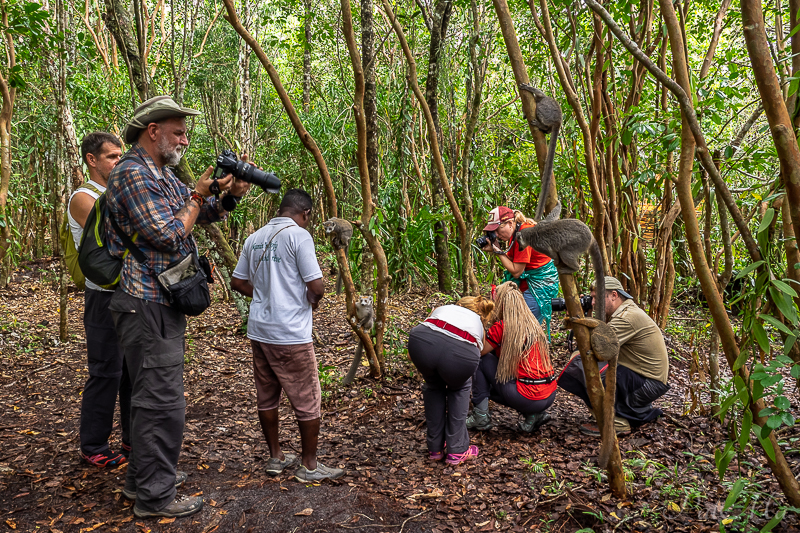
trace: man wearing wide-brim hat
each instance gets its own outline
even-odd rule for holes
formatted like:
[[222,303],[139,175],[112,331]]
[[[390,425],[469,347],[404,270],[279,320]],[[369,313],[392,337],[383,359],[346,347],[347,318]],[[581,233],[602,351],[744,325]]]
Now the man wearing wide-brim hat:
[[[596,297],[605,297],[606,320],[617,336],[620,346],[617,369],[614,425],[618,435],[628,434],[631,429],[656,419],[663,413],[659,408],[653,407],[652,402],[666,393],[670,388],[667,383],[669,368],[668,356],[663,335],[659,327],[633,300],[632,296],[624,290],[620,280],[611,276],[605,276],[606,295],[601,296],[592,291],[593,304]],[[564,369],[558,381],[559,387],[578,396],[591,408],[585,380],[581,357],[576,354]],[[580,427],[581,432],[592,435],[600,435],[597,425],[587,424]],[[606,362],[600,362],[600,369],[602,378],[608,366]]]
[[[195,223],[216,222],[226,215],[221,203],[209,196],[213,167],[209,167],[192,190],[178,180],[169,167],[178,165],[188,144],[186,118],[200,114],[197,110],[180,106],[168,96],[157,96],[146,101],[136,109],[123,131],[124,142],[133,144],[111,173],[106,193],[109,215],[123,233],[132,239],[148,261],[142,264],[130,254],[110,223],[106,223],[109,252],[124,259],[119,285],[109,305],[131,380],[131,450],[123,495],[129,499],[135,499],[134,514],[138,517],[183,517],[202,509],[202,498],[195,497],[177,500],[176,488],[186,480],[186,474],[176,470],[182,442],[185,418],[183,375],[186,318],[184,314],[170,307],[155,277],[175,261],[197,252],[197,247],[191,233]],[[240,197],[248,191],[249,183],[236,181],[229,175],[218,181],[220,188]]]

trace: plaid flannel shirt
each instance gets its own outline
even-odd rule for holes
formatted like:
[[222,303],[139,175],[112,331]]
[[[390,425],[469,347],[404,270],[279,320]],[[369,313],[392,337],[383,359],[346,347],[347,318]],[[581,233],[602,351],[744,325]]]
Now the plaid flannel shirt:
[[[110,175],[106,193],[109,215],[114,217],[121,230],[131,237],[147,259],[147,265],[139,264],[131,254],[125,254],[126,248],[107,219],[106,224],[109,250],[113,255],[125,258],[120,280],[120,288],[131,296],[166,305],[167,301],[160,290],[156,276],[165,270],[169,264],[196,250],[196,244],[191,234],[175,216],[188,200],[191,192],[166,166],[159,169],[151,157],[139,144],[135,143],[115,167]],[[220,220],[223,210],[214,199],[202,207],[196,223],[208,223]]]

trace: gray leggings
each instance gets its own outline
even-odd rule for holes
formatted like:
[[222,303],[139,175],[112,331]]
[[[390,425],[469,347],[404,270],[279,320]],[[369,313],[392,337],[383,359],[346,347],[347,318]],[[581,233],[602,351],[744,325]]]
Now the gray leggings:
[[465,452],[469,446],[469,435],[466,425],[466,418],[468,411],[472,377],[480,359],[480,352],[476,346],[465,341],[455,339],[423,325],[418,325],[410,331],[408,349],[410,358],[424,378],[425,382],[422,388],[427,426],[427,444],[429,452],[442,452],[447,442],[447,453],[456,454]]

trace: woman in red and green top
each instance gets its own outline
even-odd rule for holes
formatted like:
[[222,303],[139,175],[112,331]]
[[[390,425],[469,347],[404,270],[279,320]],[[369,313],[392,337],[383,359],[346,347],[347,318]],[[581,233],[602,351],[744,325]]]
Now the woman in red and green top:
[[485,430],[492,428],[492,423],[488,408],[488,399],[516,410],[526,418],[517,425],[521,431],[529,433],[549,420],[550,416],[546,411],[552,404],[555,398],[557,385],[554,371],[549,356],[547,337],[538,322],[529,313],[521,292],[513,282],[507,282],[498,287],[496,298],[495,322],[487,334],[480,363],[473,377],[472,390],[473,411],[467,418],[467,428]]
[[534,221],[526,217],[523,213],[504,206],[499,206],[491,211],[489,219],[483,231],[496,233],[497,239],[508,243],[508,250],[502,250],[498,245],[496,240],[484,246],[485,251],[495,252],[505,270],[504,281],[514,281],[523,293],[525,303],[539,322],[545,319],[548,339],[552,312],[552,299],[557,297],[559,289],[558,273],[551,258],[528,247],[521,251],[516,241],[516,231],[535,225]]

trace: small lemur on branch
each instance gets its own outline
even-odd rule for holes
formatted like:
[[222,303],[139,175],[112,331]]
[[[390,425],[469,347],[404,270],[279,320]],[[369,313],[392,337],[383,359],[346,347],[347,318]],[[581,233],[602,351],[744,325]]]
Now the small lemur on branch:
[[550,138],[547,155],[541,178],[541,189],[534,220],[539,221],[544,213],[545,204],[549,193],[555,153],[559,132],[563,121],[561,108],[556,100],[546,95],[543,91],[526,84],[519,84],[519,88],[532,94],[536,104],[535,117],[529,119],[530,124],[545,134],[550,134]]
[[[360,296],[355,303],[355,313],[358,326],[369,335],[374,325],[375,319],[375,313],[373,307],[373,296]],[[356,349],[353,361],[347,375],[343,380],[343,384],[348,385],[352,383],[362,359],[363,355],[363,344],[359,338],[359,343]]]
[[[328,220],[323,222],[323,226],[327,235],[331,239],[331,243],[334,249],[344,249],[348,254],[350,241],[353,233],[353,227],[349,221],[339,218],[333,217]],[[340,295],[342,287],[342,273],[338,270],[336,282],[336,294]]]

